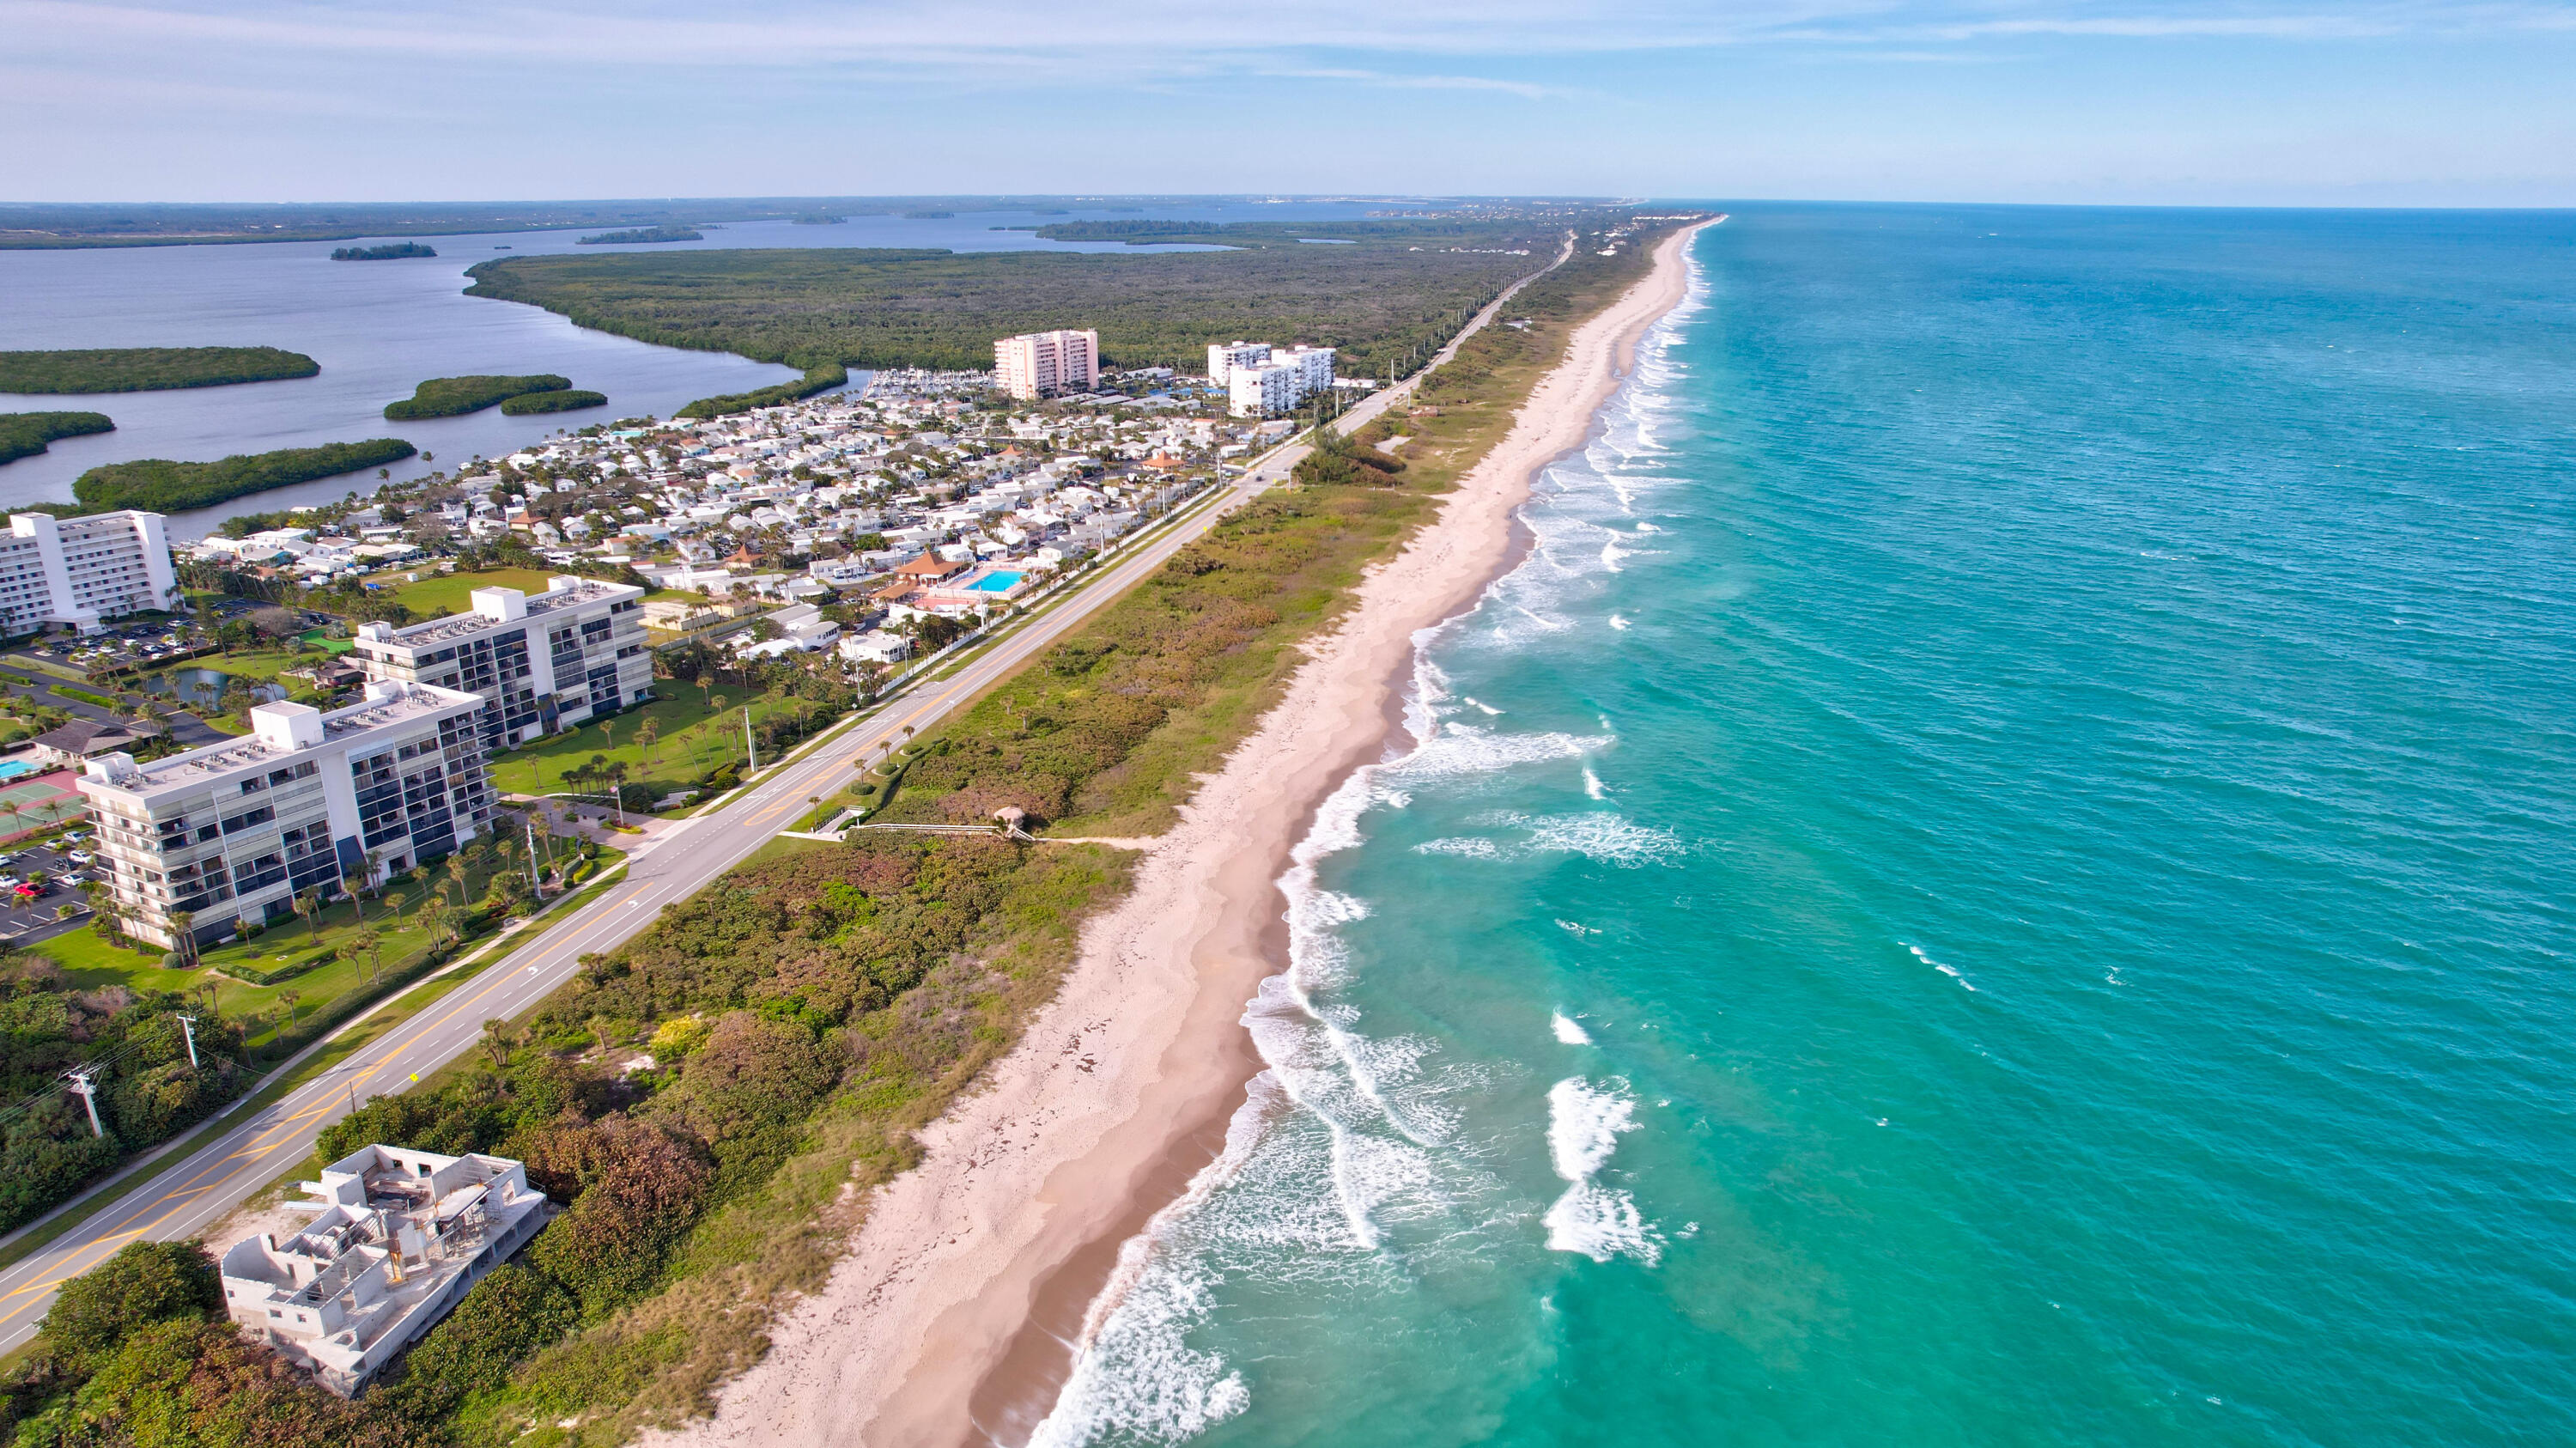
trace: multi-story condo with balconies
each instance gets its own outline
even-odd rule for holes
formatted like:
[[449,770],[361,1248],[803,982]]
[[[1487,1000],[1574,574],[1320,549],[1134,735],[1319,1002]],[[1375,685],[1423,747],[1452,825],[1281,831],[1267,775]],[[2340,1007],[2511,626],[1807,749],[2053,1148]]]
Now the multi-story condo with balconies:
[[296,893],[311,886],[336,894],[340,879],[355,876],[375,881],[452,850],[485,830],[493,808],[479,723],[483,698],[456,690],[393,681],[368,684],[364,703],[326,713],[303,704],[276,701],[251,709],[252,735],[142,764],[122,752],[89,760],[78,783],[97,826],[97,867],[134,934],[175,946],[181,923],[202,943],[233,933],[239,920],[269,923],[291,914]]
[[1013,397],[1031,399],[1077,389],[1096,387],[1099,375],[1099,347],[1097,330],[1058,330],[999,339],[994,343],[996,385]]
[[59,520],[41,513],[11,515],[9,532],[0,533],[0,635],[35,633],[50,624],[70,624],[85,632],[97,630],[103,618],[174,607],[180,594],[161,514],[129,510]]
[[359,626],[350,658],[373,679],[416,682],[481,694],[489,701],[481,724],[486,745],[497,750],[570,727],[648,697],[652,687],[651,655],[644,632],[641,588],[568,576],[551,577],[549,590],[532,596],[511,588],[476,589],[470,595],[473,611],[409,626],[370,623]]

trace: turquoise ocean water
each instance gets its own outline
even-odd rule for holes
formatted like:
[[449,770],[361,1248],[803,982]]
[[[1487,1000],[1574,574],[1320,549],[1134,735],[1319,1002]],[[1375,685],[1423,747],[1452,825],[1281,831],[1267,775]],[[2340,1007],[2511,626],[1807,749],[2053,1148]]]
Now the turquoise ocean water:
[[1414,731],[1328,805],[1288,882],[1296,965],[1248,1015],[1269,1062],[1219,1164],[1135,1243],[1040,1442],[1227,1444],[2539,1445],[2576,1443],[2576,735],[2576,217],[1744,206],[1696,246],[1698,281],[1585,451],[1551,468],[1526,516],[1537,546],[1469,615],[1423,640]]

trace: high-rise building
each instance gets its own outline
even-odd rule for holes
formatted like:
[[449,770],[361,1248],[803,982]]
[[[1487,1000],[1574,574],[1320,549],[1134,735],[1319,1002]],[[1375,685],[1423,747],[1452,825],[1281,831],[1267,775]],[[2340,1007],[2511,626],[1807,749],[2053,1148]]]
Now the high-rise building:
[[644,629],[642,588],[570,576],[556,576],[546,592],[530,595],[511,587],[472,590],[472,611],[408,626],[375,622],[359,625],[349,658],[372,679],[416,682],[480,694],[488,701],[480,724],[487,747],[501,749],[574,726],[647,697],[652,687],[651,657]]
[[184,911],[188,932],[203,943],[233,933],[239,920],[268,924],[291,916],[295,894],[312,886],[334,895],[342,878],[357,876],[372,882],[452,850],[485,830],[493,805],[477,718],[485,702],[476,694],[403,682],[369,683],[363,703],[328,712],[288,701],[254,706],[251,735],[146,763],[117,752],[88,760],[78,784],[97,826],[95,865],[132,933],[173,947]]
[[60,520],[44,513],[12,514],[10,531],[0,535],[0,634],[32,633],[50,624],[72,625],[87,633],[98,629],[103,619],[137,612],[175,608],[181,596],[167,541],[163,514],[125,510]]
[[[1279,351],[1264,344],[1233,344],[1227,348],[1226,382],[1230,412],[1238,416],[1259,416],[1287,411],[1312,394],[1333,387],[1335,349],[1304,346]],[[1216,372],[1220,348],[1211,347],[1211,374]],[[1257,348],[1262,357],[1247,361],[1239,355]]]
[[996,383],[1011,396],[1030,399],[1066,391],[1090,389],[1098,383],[1098,333],[1094,330],[1060,330],[1001,338],[994,343]]
[[1227,387],[1238,369],[1264,365],[1269,361],[1272,349],[1268,343],[1251,343],[1238,340],[1230,343],[1210,344],[1208,348],[1208,375],[1211,386]]

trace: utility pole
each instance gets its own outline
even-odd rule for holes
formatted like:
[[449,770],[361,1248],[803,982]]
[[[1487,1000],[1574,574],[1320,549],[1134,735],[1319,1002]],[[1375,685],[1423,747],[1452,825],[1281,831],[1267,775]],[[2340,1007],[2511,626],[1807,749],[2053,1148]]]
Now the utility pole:
[[188,1055],[192,1069],[198,1068],[200,1064],[193,1040],[193,1024],[194,1018],[185,1016],[176,1017],[182,1027]]
[[80,1067],[64,1073],[64,1078],[69,1084],[68,1089],[83,1099],[94,1137],[103,1137],[104,1131],[95,1106],[95,1087],[92,1075],[95,1067]]
[[748,763],[746,774],[755,773],[757,769],[756,744],[752,732],[752,725],[747,704],[743,707],[743,715]]
[[528,855],[532,900],[541,898],[541,889],[537,858],[537,847],[533,829],[533,812],[523,817]]

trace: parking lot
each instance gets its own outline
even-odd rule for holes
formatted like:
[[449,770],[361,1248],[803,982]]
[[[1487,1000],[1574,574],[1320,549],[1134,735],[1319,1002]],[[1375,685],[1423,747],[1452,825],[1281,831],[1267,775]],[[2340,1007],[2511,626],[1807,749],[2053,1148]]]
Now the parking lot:
[[[58,845],[33,845],[0,853],[0,917],[0,935],[25,942],[56,934],[79,921],[63,922],[56,917],[65,905],[85,912],[86,902],[77,882],[90,878],[82,861],[71,858],[72,853],[85,853],[86,830],[78,841],[65,839]],[[33,883],[34,893],[25,888]]]

